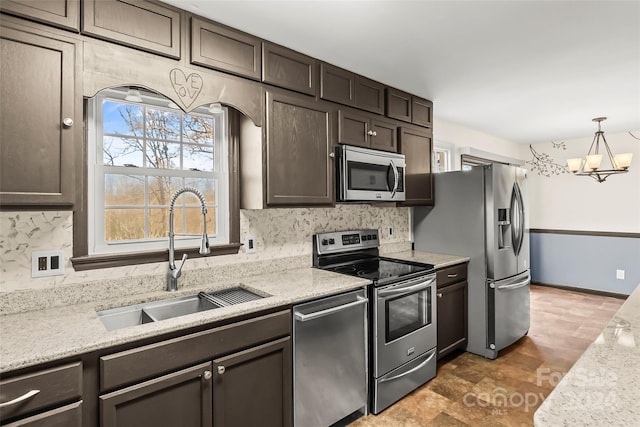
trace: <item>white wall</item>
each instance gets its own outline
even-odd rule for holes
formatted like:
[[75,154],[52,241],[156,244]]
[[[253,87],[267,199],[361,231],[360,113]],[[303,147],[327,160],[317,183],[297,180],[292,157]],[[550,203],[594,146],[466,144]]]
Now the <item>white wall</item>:
[[[589,177],[575,176],[568,172],[557,175],[552,172],[549,177],[541,174],[532,168],[535,157],[527,145],[526,167],[531,171],[529,175],[530,228],[546,229],[640,233],[640,142],[627,133],[609,134],[605,132],[605,136],[613,153],[632,152],[633,156],[631,167],[628,173],[609,177],[605,182],[600,183]],[[555,142],[564,144],[555,148],[551,141],[531,145],[539,157],[549,155],[548,159],[564,167],[568,158],[585,157],[593,139],[593,134],[581,138]],[[635,136],[640,136],[640,131],[632,131]],[[603,166],[609,165],[603,158]]]

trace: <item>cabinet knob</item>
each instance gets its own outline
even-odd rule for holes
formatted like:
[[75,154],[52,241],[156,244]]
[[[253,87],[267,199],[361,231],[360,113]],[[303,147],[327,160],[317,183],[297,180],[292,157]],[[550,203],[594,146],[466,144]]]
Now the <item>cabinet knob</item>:
[[219,375],[223,375],[224,374],[226,370],[225,366],[221,365],[217,367],[217,371]]
[[329,157],[332,158],[336,157],[335,156],[335,154],[336,153],[333,152],[329,153]]
[[63,125],[66,127],[71,127],[73,124],[73,119],[68,117],[63,119]]
[[437,295],[438,298],[442,298],[443,294],[440,292],[438,292]]
[[377,136],[377,132],[375,131],[373,131],[372,134],[374,137]]
[[375,133],[371,130],[370,130],[366,133],[371,136]]
[[203,376],[205,380],[210,380],[212,377],[212,372],[208,370],[205,370]]

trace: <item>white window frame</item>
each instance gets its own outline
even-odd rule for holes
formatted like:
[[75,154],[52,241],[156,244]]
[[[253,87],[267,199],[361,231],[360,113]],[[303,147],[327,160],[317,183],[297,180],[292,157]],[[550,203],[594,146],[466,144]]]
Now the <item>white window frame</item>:
[[[88,150],[88,237],[89,255],[163,250],[168,248],[168,237],[111,242],[106,242],[104,238],[105,209],[104,205],[105,173],[117,173],[150,176],[157,176],[159,170],[155,168],[115,166],[104,165],[103,156],[103,141],[102,110],[103,100],[110,100],[138,105],[142,103],[129,102],[124,99],[126,89],[105,89],[89,100],[87,112]],[[215,214],[216,230],[207,229],[211,246],[228,244],[230,239],[229,222],[229,192],[228,154],[229,146],[228,112],[225,107],[222,113],[210,113],[204,106],[188,113],[202,114],[214,117],[216,125],[214,129],[214,170],[209,172],[174,169],[162,169],[160,175],[184,178],[213,178],[216,183],[216,205],[207,203],[208,214]],[[155,109],[172,112],[181,111],[170,107],[170,100],[159,95],[143,92],[143,104],[151,106]],[[200,246],[200,236],[187,236],[175,234],[175,248],[180,249]],[[145,198],[144,207],[148,206],[148,197],[145,186]],[[183,195],[176,201],[176,207],[181,206]],[[154,208],[170,206],[154,205]]]
[[[434,173],[438,173],[452,171],[453,169],[452,161],[453,157],[453,152],[455,147],[453,144],[439,141],[434,141],[433,153],[434,153],[433,159],[433,163],[434,167],[433,169]],[[444,165],[442,165],[442,170],[435,170],[436,160],[436,153],[439,152],[444,153]]]

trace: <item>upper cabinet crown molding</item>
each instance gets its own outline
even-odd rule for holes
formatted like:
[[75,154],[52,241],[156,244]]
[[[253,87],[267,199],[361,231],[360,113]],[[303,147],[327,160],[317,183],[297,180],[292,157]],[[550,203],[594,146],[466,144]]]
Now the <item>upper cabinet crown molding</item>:
[[117,43],[155,53],[175,59],[179,59],[181,55],[180,47],[181,27],[183,12],[168,6],[146,0],[84,0],[83,7],[82,33]]
[[317,96],[318,92],[318,62],[313,58],[287,48],[266,41],[262,43],[263,49],[262,57],[263,61],[262,76],[262,82],[310,95]]
[[256,37],[222,25],[193,16],[191,20],[191,63],[231,73],[259,81],[261,77],[261,40]]
[[42,23],[49,24],[65,29],[78,32],[80,27],[80,0],[49,0],[45,1],[39,0],[2,0],[0,3],[0,10],[14,15],[31,19]]

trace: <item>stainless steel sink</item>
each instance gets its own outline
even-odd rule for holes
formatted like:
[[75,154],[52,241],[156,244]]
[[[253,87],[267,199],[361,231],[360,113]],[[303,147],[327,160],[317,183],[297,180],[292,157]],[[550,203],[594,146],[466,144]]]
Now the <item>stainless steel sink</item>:
[[97,313],[107,330],[111,331],[123,328],[172,318],[222,307],[260,299],[265,297],[242,288],[237,287],[214,292],[176,298],[103,310]]

